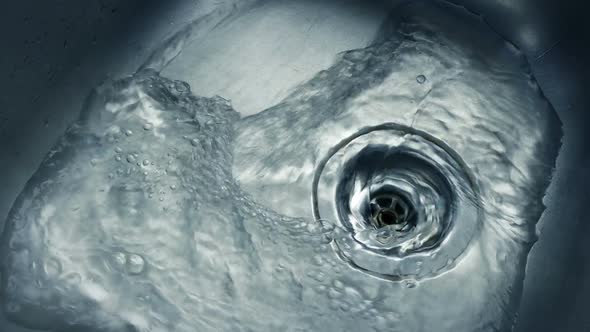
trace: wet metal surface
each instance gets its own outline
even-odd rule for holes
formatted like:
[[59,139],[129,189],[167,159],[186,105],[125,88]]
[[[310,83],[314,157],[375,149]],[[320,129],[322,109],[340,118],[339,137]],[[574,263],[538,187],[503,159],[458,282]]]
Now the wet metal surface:
[[[5,20],[4,41],[12,52],[2,64],[8,74],[2,81],[4,94],[0,102],[3,109],[0,117],[2,141],[2,195],[0,216],[6,215],[16,196],[36,168],[42,157],[77,114],[88,91],[99,83],[105,75],[117,77],[134,72],[165,37],[216,5],[178,1],[165,5],[142,5],[141,9],[131,2],[122,7],[118,2],[97,4],[96,11],[89,10],[83,15],[99,18],[96,25],[80,30],[79,11],[56,10],[54,15],[39,9],[36,3],[21,2],[22,7],[11,10],[13,20]],[[589,156],[585,143],[589,138],[582,124],[587,123],[588,100],[581,84],[588,73],[585,25],[573,14],[583,12],[574,1],[562,3],[523,1],[484,1],[467,3],[469,10],[483,15],[497,33],[515,43],[526,55],[539,85],[558,113],[564,128],[563,144],[553,182],[545,202],[548,207],[539,224],[540,236],[529,257],[522,301],[516,331],[580,331],[589,327],[585,313],[590,290],[585,273],[590,260],[582,239],[589,233],[583,211],[587,199]],[[290,93],[292,87],[310,78],[318,71],[331,65],[337,52],[366,46],[372,40],[391,3],[367,4],[361,5],[351,1],[342,6],[327,2],[320,4],[302,2],[290,5],[279,2],[258,7],[265,15],[252,11],[239,20],[220,26],[208,38],[195,40],[170,64],[168,77],[190,81],[194,94],[209,96],[220,94],[231,99],[236,110],[246,115],[274,104]],[[131,275],[141,275],[145,268],[144,258],[131,252],[122,252],[124,270]],[[414,84],[431,85],[430,75],[415,75]],[[61,26],[67,31],[79,31],[76,38],[61,38]],[[8,36],[14,25],[28,28]],[[242,61],[233,62],[230,54],[240,54]],[[77,3],[64,3],[64,8],[77,8]],[[201,61],[191,62],[191,54],[197,54]],[[3,330],[20,331],[18,327],[11,325]],[[94,34],[106,30],[105,40]],[[19,65],[21,54],[26,54],[23,67]],[[30,78],[43,77],[49,74],[47,81]],[[231,80],[232,75],[240,76],[242,80]],[[89,50],[94,43],[97,51]],[[214,68],[215,76],[207,68]],[[45,270],[52,271],[50,263]]]

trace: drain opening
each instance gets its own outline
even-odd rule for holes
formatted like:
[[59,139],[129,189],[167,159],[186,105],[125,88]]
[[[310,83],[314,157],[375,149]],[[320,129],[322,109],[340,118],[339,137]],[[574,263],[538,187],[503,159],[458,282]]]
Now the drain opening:
[[477,185],[471,172],[459,155],[443,142],[424,132],[397,124],[389,123],[360,130],[333,147],[317,167],[312,186],[312,205],[315,218],[323,224],[331,224],[335,226],[331,234],[331,245],[338,257],[357,270],[385,280],[398,281],[411,278],[417,280],[434,276],[455,266],[480,227],[482,219]]
[[398,231],[406,231],[413,226],[414,218],[415,214],[413,206],[407,202],[407,200],[398,194],[393,192],[389,193],[381,194],[380,195],[372,199],[369,206],[370,209],[371,223],[374,228],[380,228],[394,225]]

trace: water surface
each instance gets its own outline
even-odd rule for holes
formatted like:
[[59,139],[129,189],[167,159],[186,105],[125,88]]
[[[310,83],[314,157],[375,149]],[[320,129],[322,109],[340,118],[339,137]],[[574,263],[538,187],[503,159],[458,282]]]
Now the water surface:
[[559,120],[539,89],[522,54],[467,11],[441,4],[416,3],[393,11],[370,46],[340,53],[332,65],[296,87],[281,103],[243,118],[224,97],[202,97],[185,82],[163,77],[149,65],[135,75],[103,84],[89,99],[78,122],[72,125],[27,185],[11,211],[3,239],[2,303],[9,318],[33,329],[74,327],[110,331],[357,331],[510,331],[518,307],[528,252],[536,237],[535,225],[544,208],[542,199],[551,175],[561,137]]

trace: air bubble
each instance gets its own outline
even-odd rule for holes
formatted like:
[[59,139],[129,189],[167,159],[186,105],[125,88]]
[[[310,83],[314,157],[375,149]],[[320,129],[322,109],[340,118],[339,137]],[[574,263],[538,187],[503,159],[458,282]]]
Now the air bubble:
[[330,288],[328,292],[328,297],[331,299],[337,299],[342,297],[342,293],[336,289],[334,288]]
[[121,270],[126,266],[127,262],[127,258],[125,254],[126,253],[118,252],[114,252],[111,257],[114,266],[117,270]]
[[53,258],[49,258],[49,259],[45,261],[43,266],[45,274],[49,277],[54,277],[58,276],[61,272],[62,268],[61,264],[57,259]]
[[403,283],[404,287],[410,289],[415,288],[417,286],[417,282],[414,280],[405,280]]
[[416,77],[416,81],[420,84],[421,84],[425,83],[427,79],[426,78],[424,75],[420,75]]
[[128,273],[134,275],[141,274],[144,270],[145,266],[145,262],[142,256],[141,256],[137,254],[129,254],[127,257],[127,269]]

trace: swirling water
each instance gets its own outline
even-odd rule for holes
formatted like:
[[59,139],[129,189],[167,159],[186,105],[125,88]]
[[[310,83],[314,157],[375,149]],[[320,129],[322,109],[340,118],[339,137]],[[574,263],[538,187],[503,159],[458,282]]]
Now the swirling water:
[[388,20],[370,47],[342,53],[332,66],[298,87],[281,104],[243,119],[223,97],[197,97],[186,83],[165,78],[148,67],[130,77],[104,84],[89,99],[78,122],[70,128],[34,175],[12,209],[3,237],[2,304],[8,316],[25,327],[109,331],[460,331],[509,331],[518,305],[527,253],[536,236],[535,225],[543,210],[542,198],[550,178],[561,136],[559,120],[534,81],[521,54],[474,17],[448,6],[417,3],[400,9]]

